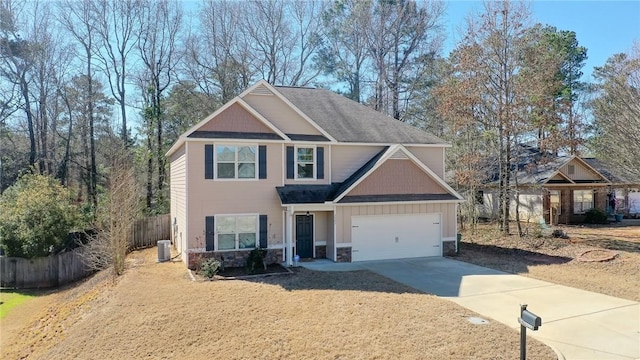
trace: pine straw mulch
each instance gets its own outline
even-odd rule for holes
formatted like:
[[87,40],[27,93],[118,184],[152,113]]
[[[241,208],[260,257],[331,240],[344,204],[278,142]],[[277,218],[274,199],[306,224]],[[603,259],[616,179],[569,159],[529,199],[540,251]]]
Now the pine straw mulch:
[[[640,226],[621,226],[620,224],[595,226],[559,226],[554,228],[568,234],[566,239],[547,236],[540,236],[535,227],[540,225],[526,224],[531,235],[520,238],[514,235],[504,236],[498,231],[496,224],[479,224],[475,234],[468,230],[462,232],[461,252],[455,259],[521,275],[640,302],[640,234]],[[511,230],[515,233],[515,224],[511,223]]]
[[[2,321],[23,321],[21,329],[2,336],[0,358],[5,359],[161,359],[416,359],[515,359],[519,353],[519,337],[518,332],[490,319],[487,325],[473,325],[467,319],[478,315],[449,301],[425,294],[370,272],[317,272],[296,267],[293,275],[230,281],[192,281],[183,263],[175,261],[163,263],[155,262],[154,248],[129,254],[129,270],[116,280],[102,272],[78,285],[38,299],[40,307],[31,307],[29,313],[12,312]],[[528,344],[529,359],[555,359],[553,350],[531,338]]]

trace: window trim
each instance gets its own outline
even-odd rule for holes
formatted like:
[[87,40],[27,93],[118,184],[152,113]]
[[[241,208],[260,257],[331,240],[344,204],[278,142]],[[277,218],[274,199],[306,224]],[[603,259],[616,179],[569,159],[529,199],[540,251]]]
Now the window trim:
[[[215,220],[214,231],[214,251],[219,252],[247,251],[250,251],[256,248],[259,248],[260,242],[259,235],[260,237],[260,223],[259,214],[253,213],[247,213],[245,214],[218,214],[214,215]],[[218,240],[219,234],[217,227],[219,223],[221,217],[231,217],[235,218],[242,217],[248,217],[250,216],[254,217],[256,222],[256,226],[255,231],[256,241],[253,248],[239,248],[239,239],[237,229],[237,221],[236,223],[234,249],[220,249]]]
[[[316,170],[317,162],[317,145],[295,145],[294,148],[294,179],[304,181],[312,181],[317,180],[317,168]],[[313,176],[306,178],[299,177],[298,166],[298,149],[312,149],[312,153],[313,159],[311,163],[313,170]],[[303,164],[310,164],[307,162],[303,162]]]
[[[219,181],[254,181],[259,179],[259,145],[255,143],[235,143],[237,142],[230,143],[222,142],[218,142],[214,144],[214,155],[213,159],[214,173],[214,180]],[[220,173],[218,166],[219,162],[218,157],[218,146],[224,146],[235,147],[235,158],[233,164],[235,165],[234,170],[234,178],[223,178],[219,177]],[[238,151],[240,147],[253,147],[255,151],[254,152],[254,177],[250,178],[242,178],[238,177],[239,173],[238,168],[239,163],[238,160]],[[232,163],[228,161],[225,161],[221,163]]]
[[[577,189],[572,191],[573,213],[573,214],[578,215],[582,215],[586,213],[588,211],[594,208],[595,208],[595,194],[593,190],[587,189]],[[582,209],[578,209],[577,210],[576,205],[578,202],[576,196],[577,193],[583,194],[588,192],[592,193],[591,194],[591,207],[588,209],[584,209],[584,206],[581,206]],[[585,204],[584,197],[582,194],[579,203],[581,204]]]

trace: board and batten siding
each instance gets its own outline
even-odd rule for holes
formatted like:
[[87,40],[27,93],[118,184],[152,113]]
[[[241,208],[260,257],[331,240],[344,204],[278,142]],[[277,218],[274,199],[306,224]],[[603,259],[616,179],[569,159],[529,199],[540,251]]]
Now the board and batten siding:
[[445,147],[429,147],[407,146],[407,149],[439,177],[444,180],[445,172],[444,166],[445,152]]
[[456,234],[456,203],[423,203],[403,204],[400,203],[396,204],[369,205],[351,206],[338,206],[336,209],[335,219],[336,225],[336,247],[340,247],[340,243],[351,243],[351,216],[374,215],[397,214],[422,214],[438,213],[442,214],[442,239],[455,238]]
[[327,225],[326,231],[327,231],[326,254],[326,258],[331,259],[335,258],[334,248],[335,243],[334,234],[335,227],[334,220],[335,216],[333,212],[327,212],[327,221],[326,225]]
[[331,182],[343,182],[372,158],[383,149],[383,146],[353,145],[331,145]]
[[[600,176],[577,161],[573,160],[563,166],[560,170],[562,173],[572,180],[600,180],[601,178]],[[574,166],[574,173],[572,174],[569,173],[569,167],[570,165]]]
[[[446,194],[449,192],[435,181],[412,161],[407,159],[388,159],[375,170],[366,178],[348,193],[347,196],[368,195],[409,194]],[[404,179],[400,183],[398,179]]]
[[282,100],[275,95],[260,95],[248,94],[242,99],[246,102],[253,108],[285,134],[294,134],[321,135],[320,132]]
[[236,132],[263,133],[273,133],[273,131],[237,102],[229,107],[212,119],[203,125],[197,130],[202,131],[213,131]]
[[187,177],[186,154],[186,144],[183,144],[178,150],[171,155],[170,162],[170,195],[171,231],[172,240],[178,252],[183,254],[183,259],[186,259],[185,251],[186,239],[188,238],[187,215]]
[[[282,159],[282,144],[267,144],[267,179],[235,180],[219,179],[221,180],[205,179],[205,158],[204,142],[189,142],[188,147],[188,168],[189,172],[188,181],[189,192],[188,199],[189,232],[188,249],[201,250],[205,249],[205,217],[224,214],[228,215],[237,214],[254,214],[267,215],[268,231],[268,246],[273,247],[282,246],[283,232],[283,216],[279,198],[275,187],[281,185],[283,168]],[[237,144],[255,144],[257,143],[238,141]],[[209,144],[215,144],[214,140]]]

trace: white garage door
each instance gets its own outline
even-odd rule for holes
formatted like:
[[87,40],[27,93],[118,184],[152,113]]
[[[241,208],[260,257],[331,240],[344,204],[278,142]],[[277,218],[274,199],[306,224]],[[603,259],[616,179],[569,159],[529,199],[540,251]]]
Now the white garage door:
[[436,256],[441,256],[441,235],[440,214],[407,214],[405,215],[387,215],[353,216],[351,220],[352,226],[352,261],[361,261]]

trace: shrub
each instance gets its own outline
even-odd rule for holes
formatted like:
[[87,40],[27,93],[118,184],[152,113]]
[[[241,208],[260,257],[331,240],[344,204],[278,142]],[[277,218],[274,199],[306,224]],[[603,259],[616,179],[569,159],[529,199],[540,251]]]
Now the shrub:
[[210,279],[214,277],[222,268],[222,264],[219,260],[211,258],[203,261],[200,267],[201,273],[206,277]]
[[54,177],[36,174],[26,174],[4,192],[0,197],[0,213],[2,217],[0,224],[0,245],[3,249],[6,256],[29,258],[48,255],[65,241],[68,234],[77,222],[77,208],[71,204],[69,193]]
[[262,273],[266,271],[266,265],[264,261],[264,258],[266,254],[266,250],[257,248],[251,251],[249,255],[247,260],[246,269],[248,274],[255,274]]
[[588,224],[606,224],[607,222],[607,215],[603,211],[594,208],[589,210],[585,213],[585,220],[584,222]]

